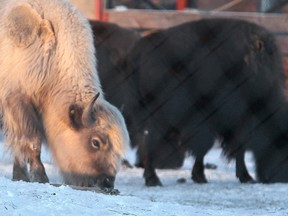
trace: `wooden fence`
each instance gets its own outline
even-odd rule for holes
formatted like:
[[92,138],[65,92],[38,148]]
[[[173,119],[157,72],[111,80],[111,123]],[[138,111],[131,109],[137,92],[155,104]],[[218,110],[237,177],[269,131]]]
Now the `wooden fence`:
[[206,18],[220,18],[218,17],[240,19],[256,23],[266,28],[275,34],[279,46],[281,50],[283,55],[283,59],[286,73],[288,74],[288,14],[271,14],[251,12],[235,12],[213,11],[199,11],[195,10],[173,11],[140,10],[130,10],[120,11],[110,10],[106,10],[106,21],[114,23],[126,28],[143,29],[151,30],[156,29],[161,29],[171,27],[183,23],[195,20]]

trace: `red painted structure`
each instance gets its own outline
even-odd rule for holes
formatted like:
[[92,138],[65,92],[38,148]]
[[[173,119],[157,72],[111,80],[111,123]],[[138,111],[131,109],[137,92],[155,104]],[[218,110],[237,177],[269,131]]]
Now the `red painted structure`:
[[108,20],[108,16],[106,12],[105,14],[105,0],[95,0],[95,20],[102,21],[106,21]]
[[[107,13],[105,13],[105,0],[95,0],[95,20],[104,21],[108,21],[109,18]],[[187,0],[176,0],[176,6],[177,10],[185,10],[183,9],[187,8],[187,4],[188,4]]]
[[183,9],[187,8],[187,0],[177,0],[176,5],[177,10],[185,10]]

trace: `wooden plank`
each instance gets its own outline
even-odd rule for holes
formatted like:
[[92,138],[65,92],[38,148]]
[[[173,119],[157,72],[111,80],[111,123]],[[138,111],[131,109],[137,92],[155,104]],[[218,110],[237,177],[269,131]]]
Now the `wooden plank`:
[[197,20],[204,18],[215,18],[219,17],[230,18],[234,18],[241,19],[257,23],[258,24],[264,26],[271,31],[276,32],[288,32],[288,15],[284,14],[265,14],[261,13],[241,12],[223,12],[225,11],[217,12],[210,11],[212,12],[191,10],[177,11],[172,11],[132,10],[121,11],[107,10],[108,16],[108,21],[115,23],[123,27],[142,29],[161,29],[166,28],[190,21]]
[[[278,45],[281,50],[283,54],[283,60],[285,72],[288,76],[288,14],[265,14],[261,13],[241,12],[211,12],[199,11],[185,10],[180,12],[178,11],[151,11],[135,10],[119,11],[107,10],[109,21],[117,24],[123,27],[141,29],[148,29],[153,31],[153,29],[162,29],[170,27],[181,24],[186,22],[199,20],[205,18],[220,18],[218,17],[240,19],[256,23],[265,27],[272,32],[275,33]],[[288,81],[287,84],[288,87]]]
[[119,11],[107,10],[108,16],[108,21],[119,25],[126,28],[147,29],[151,30],[156,29],[163,29],[191,21],[199,20],[205,18],[231,18],[240,19],[256,23],[265,27],[272,32],[275,33],[279,46],[284,54],[288,54],[288,15],[284,14],[265,14],[261,13],[241,12],[210,12],[187,10],[179,12],[180,11],[153,11],[135,10]]
[[244,0],[234,0],[221,6],[215,9],[212,10],[214,11],[222,11],[230,9],[241,3],[243,3]]
[[[258,10],[258,6],[259,0],[243,0],[242,3],[239,3],[235,5],[230,8],[225,9],[225,10],[243,12],[255,12]],[[233,0],[198,0],[197,3],[197,9],[200,10],[207,10],[205,11],[214,10],[222,6]]]
[[173,11],[169,11],[143,10],[133,10],[119,11],[107,10],[108,17],[108,21],[119,25],[123,27],[141,29],[159,29],[166,28],[192,20],[196,20],[200,18],[198,14],[192,13],[187,16],[186,11],[181,12]]

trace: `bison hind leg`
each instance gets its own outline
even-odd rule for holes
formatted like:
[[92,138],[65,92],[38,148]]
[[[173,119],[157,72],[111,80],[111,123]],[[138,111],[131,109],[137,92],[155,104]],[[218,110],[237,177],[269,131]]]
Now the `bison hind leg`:
[[244,156],[245,158],[245,151],[243,150],[239,150],[236,155],[236,176],[242,184],[243,183],[255,183],[256,181],[250,176],[246,166],[245,163]]

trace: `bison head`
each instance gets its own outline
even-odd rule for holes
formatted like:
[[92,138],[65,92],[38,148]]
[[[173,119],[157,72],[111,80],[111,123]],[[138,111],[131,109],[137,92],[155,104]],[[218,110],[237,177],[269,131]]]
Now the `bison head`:
[[51,138],[48,142],[51,147],[57,163],[62,173],[66,184],[89,187],[113,188],[115,177],[121,161],[125,147],[129,141],[128,133],[122,116],[116,108],[101,98],[97,100],[98,94],[84,107],[77,104],[71,104],[68,109],[68,120],[63,124],[53,126],[59,130],[52,134],[50,133]]

